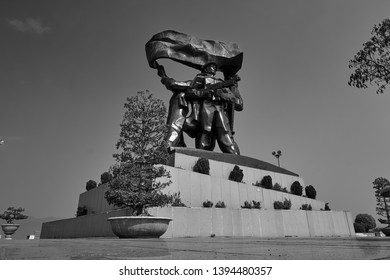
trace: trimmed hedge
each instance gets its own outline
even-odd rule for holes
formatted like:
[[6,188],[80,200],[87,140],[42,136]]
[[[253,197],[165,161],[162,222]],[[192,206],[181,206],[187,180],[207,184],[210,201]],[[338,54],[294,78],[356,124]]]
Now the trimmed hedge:
[[317,199],[316,198],[317,193],[315,189],[312,185],[307,186],[305,187],[305,191],[306,197],[313,199]]
[[366,232],[365,227],[363,224],[357,223],[353,223],[354,229],[356,233],[364,233]]
[[193,171],[199,173],[203,174],[210,175],[210,169],[209,160],[205,158],[199,158],[195,164],[193,168]]
[[239,182],[241,183],[244,177],[243,170],[238,167],[240,166],[235,165],[233,169],[230,174],[228,179],[232,181]]
[[298,181],[294,181],[291,186],[290,188],[291,194],[298,195],[298,196],[302,196],[303,191],[303,187],[301,185]]
[[272,189],[273,185],[272,181],[272,177],[268,175],[267,175],[263,177],[260,183],[260,185],[264,188],[268,189]]
[[96,181],[92,180],[89,180],[86,184],[86,190],[88,191],[97,187],[97,185]]

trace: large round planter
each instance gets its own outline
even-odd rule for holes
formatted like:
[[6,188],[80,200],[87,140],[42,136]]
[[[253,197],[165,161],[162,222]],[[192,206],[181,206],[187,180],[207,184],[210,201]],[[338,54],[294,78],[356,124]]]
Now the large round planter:
[[386,236],[390,236],[390,227],[385,227],[387,228],[382,228],[381,230]]
[[164,217],[142,216],[122,216],[118,217],[112,217],[107,219],[111,224],[112,231],[120,238],[158,238],[165,233],[168,228],[169,222],[173,219]]
[[18,228],[19,228],[20,224],[2,224],[1,226],[3,231],[5,235],[5,239],[7,240],[11,240],[12,239],[11,235],[15,233]]

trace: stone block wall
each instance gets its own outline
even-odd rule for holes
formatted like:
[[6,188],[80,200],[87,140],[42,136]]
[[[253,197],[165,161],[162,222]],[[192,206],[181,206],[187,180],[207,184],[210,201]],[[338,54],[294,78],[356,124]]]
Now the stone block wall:
[[[186,153],[176,152],[173,156],[172,164],[164,167],[170,172],[172,184],[164,189],[164,193],[180,193],[181,200],[188,207],[175,207],[151,208],[149,212],[153,215],[173,218],[168,229],[162,238],[208,236],[212,235],[221,236],[285,237],[290,236],[304,237],[337,236],[347,237],[355,235],[351,213],[344,211],[319,211],[325,207],[324,202],[290,194],[262,188],[252,185],[268,174],[272,177],[273,184],[278,183],[289,190],[292,183],[298,180],[304,188],[304,181],[297,174],[261,161],[228,155],[219,156],[215,153],[192,151],[189,155],[185,149]],[[123,209],[116,209],[103,198],[108,185],[101,185],[94,189],[80,194],[78,206],[87,206],[88,215],[84,216],[47,223],[42,225],[41,238],[114,237],[107,217],[126,215],[127,211]],[[193,172],[193,167],[200,156],[209,157],[210,167],[210,176]],[[228,180],[230,173],[238,162],[244,174],[243,183]],[[273,205],[275,201],[283,201],[290,198],[292,205],[291,210],[274,210]],[[261,209],[243,209],[244,201],[257,201],[261,202]],[[313,211],[298,210],[303,204],[311,204]],[[204,201],[213,201],[213,208],[202,208]],[[226,208],[214,208],[217,201],[222,201],[226,204]],[[233,161],[239,159],[237,163]]]

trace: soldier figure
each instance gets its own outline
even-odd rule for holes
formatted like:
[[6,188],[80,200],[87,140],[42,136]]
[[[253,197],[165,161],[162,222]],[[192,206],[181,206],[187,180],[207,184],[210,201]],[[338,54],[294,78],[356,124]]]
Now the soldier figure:
[[200,128],[197,134],[195,141],[196,148],[213,151],[216,140],[220,148],[223,153],[240,154],[238,146],[234,140],[232,128],[232,121],[229,117],[229,109],[232,117],[232,110],[242,111],[243,107],[243,102],[235,83],[228,87],[218,87],[213,90],[213,85],[217,86],[225,81],[215,77],[217,66],[215,63],[207,63],[202,67],[202,72],[195,77],[190,87],[187,91],[186,97],[189,101],[196,96],[201,98],[201,103],[199,113]]
[[[185,147],[183,135],[184,130],[190,137],[195,138],[195,145],[197,149],[214,150],[216,140],[222,152],[240,155],[238,146],[234,140],[232,128],[234,110],[241,111],[243,108],[243,103],[237,87],[236,83],[231,83],[234,77],[226,77],[225,81],[215,77],[217,66],[215,63],[207,63],[202,67],[202,72],[195,77],[192,81],[178,82],[171,78],[167,77],[162,66],[158,66],[158,73],[161,78],[161,82],[170,90],[174,93],[170,101],[169,111],[167,123],[169,127],[168,144],[168,148],[175,147]],[[228,85],[223,84],[227,79]]]
[[165,72],[163,66],[159,65],[157,66],[158,74],[161,78],[161,83],[165,85],[167,89],[173,92],[173,94],[169,102],[169,108],[167,121],[168,131],[167,143],[169,151],[173,147],[186,147],[183,135],[184,130],[190,137],[195,138],[197,131],[198,127],[198,123],[196,121],[189,118],[187,116],[191,108],[191,104],[189,104],[185,98],[185,92],[190,87],[191,81],[180,82],[168,77]]

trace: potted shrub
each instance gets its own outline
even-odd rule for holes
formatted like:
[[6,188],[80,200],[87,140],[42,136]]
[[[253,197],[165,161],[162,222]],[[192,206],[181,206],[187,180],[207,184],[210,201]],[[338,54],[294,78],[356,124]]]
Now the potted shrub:
[[5,239],[9,239],[8,240],[12,239],[11,235],[12,236],[20,226],[20,224],[14,224],[14,220],[19,220],[28,218],[29,217],[21,213],[25,211],[26,210],[20,207],[18,208],[12,207],[8,207],[8,209],[2,214],[0,214],[0,219],[6,220],[6,224],[2,224],[1,226],[3,231],[5,235]]
[[115,147],[120,151],[113,155],[117,162],[111,168],[112,179],[108,183],[108,189],[105,194],[107,202],[121,208],[128,208],[131,216],[112,217],[108,219],[111,224],[113,232],[120,238],[159,237],[167,230],[169,223],[172,219],[163,217],[153,217],[148,212],[148,207],[161,207],[172,204],[178,197],[177,193],[170,195],[162,193],[163,189],[172,182],[167,179],[163,182],[156,178],[169,178],[169,173],[160,164],[165,164],[168,157],[165,140],[166,128],[164,121],[166,113],[165,107],[162,101],[145,92],[138,92],[135,97],[128,98],[125,104],[126,111],[121,126],[120,138]]

